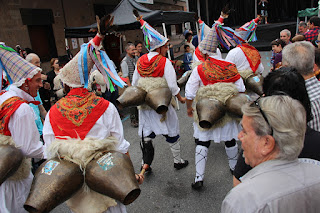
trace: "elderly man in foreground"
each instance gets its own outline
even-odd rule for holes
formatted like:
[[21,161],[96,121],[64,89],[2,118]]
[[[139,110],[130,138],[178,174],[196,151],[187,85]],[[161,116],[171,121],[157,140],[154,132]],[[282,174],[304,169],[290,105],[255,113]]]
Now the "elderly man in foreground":
[[[306,114],[304,108],[298,101],[293,99],[288,96],[278,95],[274,96],[266,97],[245,105],[242,109],[243,113],[242,125],[243,129],[238,136],[242,143],[242,147],[244,151],[245,162],[254,168],[241,178],[242,183],[230,191],[222,203],[221,212],[261,212],[265,213],[270,212],[316,212],[320,207],[320,166],[318,160],[311,163],[300,162],[297,158],[303,147],[304,136],[306,129]],[[309,159],[304,161],[312,162]]]

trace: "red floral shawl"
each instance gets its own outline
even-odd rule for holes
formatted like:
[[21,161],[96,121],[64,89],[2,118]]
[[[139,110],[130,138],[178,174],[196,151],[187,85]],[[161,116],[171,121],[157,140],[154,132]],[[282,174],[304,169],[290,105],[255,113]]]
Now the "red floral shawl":
[[251,70],[252,68],[253,73],[255,73],[259,66],[261,62],[261,57],[257,49],[254,47],[246,43],[237,46],[241,48],[241,49],[245,55],[249,63]]
[[96,122],[107,109],[109,105],[109,101],[102,98],[98,97],[94,94],[83,88],[74,88],[69,92],[67,96],[59,100],[55,105],[51,107],[49,115],[52,128],[56,137],[63,136],[68,136],[72,138],[79,138],[84,139]]
[[147,55],[149,54],[144,54],[144,55],[140,57],[137,63],[137,70],[141,77],[161,77],[164,75],[164,71],[166,60],[166,58],[159,54],[155,56],[149,61]]
[[240,79],[240,75],[235,65],[235,64],[225,61],[219,60],[209,57],[205,62],[198,66],[198,73],[204,85],[212,84],[220,82],[224,82],[227,83],[231,82],[235,82]]

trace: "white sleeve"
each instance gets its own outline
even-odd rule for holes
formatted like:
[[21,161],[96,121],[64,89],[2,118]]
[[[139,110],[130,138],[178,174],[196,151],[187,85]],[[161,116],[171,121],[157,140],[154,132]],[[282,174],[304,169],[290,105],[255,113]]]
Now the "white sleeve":
[[124,61],[122,61],[120,65],[122,73],[122,77],[126,78],[127,77],[129,76],[129,72],[127,63]]
[[55,136],[51,125],[49,116],[50,112],[50,110],[49,110],[45,119],[43,127],[43,137],[45,144],[45,152],[47,157],[51,156],[49,154],[48,152],[47,154],[47,150],[48,148],[55,139]]
[[242,78],[240,76],[240,79],[235,82],[235,84],[239,92],[245,92],[246,89]]
[[180,89],[177,84],[176,74],[174,68],[171,63],[169,59],[166,59],[166,61],[164,73],[164,77],[166,80],[169,88],[173,96],[177,95],[180,91]]
[[21,150],[24,156],[31,158],[44,158],[44,147],[41,142],[39,133],[36,125],[33,111],[31,107],[24,103],[23,103],[11,117],[8,126],[10,133],[11,131],[12,138],[15,142],[16,146]]
[[192,72],[186,84],[185,89],[185,96],[188,100],[192,100],[194,99],[199,88],[201,84],[201,80],[199,75],[198,74],[197,67],[195,67],[192,71]]
[[103,122],[106,124],[108,124],[110,132],[110,136],[113,136],[118,139],[119,143],[116,150],[124,154],[128,152],[128,149],[130,145],[130,143],[124,139],[122,122],[121,121],[120,117],[117,110],[113,104],[111,103],[110,102],[108,108],[105,112],[102,116],[103,116]]
[[262,62],[261,62],[258,67],[257,71],[255,72],[258,74],[262,74],[264,70],[264,66],[263,66]]
[[137,70],[137,65],[133,74],[131,85],[133,86],[137,86],[138,82],[138,81],[140,78],[140,76]]
[[229,62],[234,63],[236,62],[235,57],[236,56],[235,53],[235,49],[231,50],[230,50],[225,59],[225,60]]

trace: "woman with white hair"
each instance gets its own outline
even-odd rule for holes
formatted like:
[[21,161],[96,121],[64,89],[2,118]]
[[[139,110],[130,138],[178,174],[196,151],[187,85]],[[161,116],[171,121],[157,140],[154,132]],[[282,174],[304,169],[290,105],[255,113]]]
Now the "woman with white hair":
[[242,107],[243,114],[242,125],[243,129],[239,134],[239,138],[242,143],[243,153],[245,158],[245,162],[254,168],[241,178],[242,183],[232,189],[228,194],[222,203],[221,212],[225,213],[238,212],[261,212],[265,213],[270,212],[317,212],[320,206],[319,200],[320,192],[320,169],[319,162],[309,163],[301,162],[297,159],[303,147],[306,128],[306,113],[304,108],[300,102],[285,95],[275,95],[273,96],[263,97]]

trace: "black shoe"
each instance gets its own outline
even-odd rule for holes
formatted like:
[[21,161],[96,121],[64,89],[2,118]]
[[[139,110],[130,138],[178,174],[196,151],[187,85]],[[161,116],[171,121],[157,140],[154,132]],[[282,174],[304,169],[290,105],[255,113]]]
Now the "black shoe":
[[203,181],[198,181],[194,183],[191,184],[193,185],[191,185],[194,190],[200,190],[203,186]]
[[134,120],[131,120],[131,126],[135,128],[137,128],[139,126],[138,121]]
[[234,174],[234,170],[230,169],[231,174],[233,175]]
[[189,161],[185,160],[184,163],[174,163],[174,168],[178,170],[179,170],[188,166],[188,162]]

